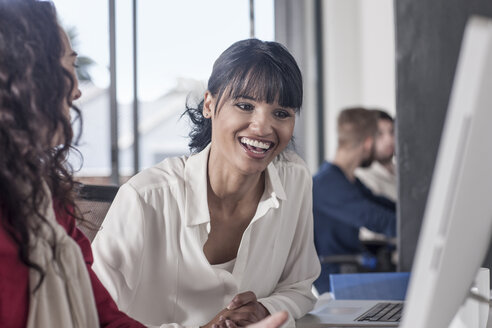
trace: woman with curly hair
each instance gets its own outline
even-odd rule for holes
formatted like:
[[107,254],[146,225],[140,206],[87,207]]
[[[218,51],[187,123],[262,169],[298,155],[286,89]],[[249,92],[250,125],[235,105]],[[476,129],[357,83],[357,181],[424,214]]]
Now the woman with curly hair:
[[70,120],[70,106],[77,117],[80,113],[71,103],[81,95],[74,69],[76,57],[65,34],[58,25],[54,8],[51,3],[31,0],[0,0],[0,279],[0,327],[52,327],[143,326],[119,311],[111,298],[91,269],[92,257],[89,240],[75,227],[75,219],[79,218],[74,205],[72,172],[66,162],[67,155],[71,148],[73,135]]
[[[74,203],[72,171],[65,161],[71,148],[73,135],[70,120],[70,107],[78,118],[79,110],[71,102],[81,96],[74,68],[77,54],[73,51],[66,35],[57,23],[55,10],[51,2],[30,0],[0,0],[0,327],[144,327],[120,311],[92,270],[92,255],[89,241],[76,227],[75,222],[80,219]],[[252,328],[278,328],[286,319],[286,314],[282,313],[265,320]]]

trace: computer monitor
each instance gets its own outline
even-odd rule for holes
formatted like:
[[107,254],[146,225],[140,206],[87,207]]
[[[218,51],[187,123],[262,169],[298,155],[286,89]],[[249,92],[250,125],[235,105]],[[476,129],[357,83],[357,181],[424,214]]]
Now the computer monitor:
[[465,32],[451,96],[427,203],[408,290],[401,328],[431,328],[448,327],[454,316],[469,294],[473,281],[489,247],[492,230],[492,20],[475,17],[469,20]]

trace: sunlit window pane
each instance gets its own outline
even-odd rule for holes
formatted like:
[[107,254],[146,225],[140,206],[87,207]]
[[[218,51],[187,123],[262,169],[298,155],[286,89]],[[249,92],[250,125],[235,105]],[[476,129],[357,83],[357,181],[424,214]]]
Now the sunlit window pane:
[[[215,59],[234,42],[249,37],[250,28],[249,11],[249,0],[213,0],[147,1],[137,1],[137,41],[140,153],[140,169],[149,167],[167,157],[188,154],[188,139],[189,125],[187,119],[179,119],[184,110],[187,97],[195,102],[202,96]],[[81,83],[82,98],[77,103],[82,110],[84,119],[84,130],[79,148],[84,158],[83,166],[78,176],[108,183],[111,172],[109,94],[109,54],[108,1],[84,0],[54,0],[63,25],[76,31],[77,37],[74,46],[77,52],[94,62],[86,69],[91,81]],[[132,116],[133,88],[132,0],[117,0],[116,5],[116,53],[120,176],[129,177],[134,173],[133,162],[133,120]],[[258,38],[272,41],[274,33],[273,0],[256,0],[255,5],[255,31]]]

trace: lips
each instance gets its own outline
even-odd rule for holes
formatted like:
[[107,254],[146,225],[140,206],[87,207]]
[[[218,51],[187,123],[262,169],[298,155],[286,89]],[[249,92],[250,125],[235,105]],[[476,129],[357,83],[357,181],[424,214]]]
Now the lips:
[[241,137],[240,142],[244,149],[251,155],[256,158],[260,157],[264,157],[265,154],[273,147],[274,143],[270,141],[269,141],[254,139],[246,137]]

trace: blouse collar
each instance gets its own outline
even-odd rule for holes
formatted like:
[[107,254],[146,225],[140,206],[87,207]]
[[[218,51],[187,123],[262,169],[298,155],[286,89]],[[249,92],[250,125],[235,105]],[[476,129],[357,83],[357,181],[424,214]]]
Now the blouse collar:
[[[187,226],[199,225],[210,222],[210,218],[207,197],[207,166],[210,149],[210,144],[200,152],[189,157],[185,164],[185,190],[186,194],[185,207],[185,216]],[[279,204],[279,200],[286,200],[286,194],[274,163],[278,159],[274,159],[267,167],[265,177],[265,191],[259,203],[266,201],[271,205],[270,207],[278,208]]]

